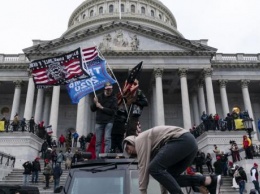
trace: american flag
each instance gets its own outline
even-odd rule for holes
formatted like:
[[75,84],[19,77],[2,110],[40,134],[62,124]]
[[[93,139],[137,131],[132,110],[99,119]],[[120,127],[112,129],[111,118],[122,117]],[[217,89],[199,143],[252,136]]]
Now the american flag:
[[98,52],[97,48],[95,47],[89,47],[91,48],[86,48],[82,49],[82,56],[83,62],[87,62],[92,61],[95,57],[99,55]]
[[62,85],[76,81],[82,79],[89,78],[90,76],[84,72],[83,73],[81,59],[80,48],[77,49],[66,54],[51,58],[47,58],[38,60],[36,60],[30,63],[29,67],[32,71],[32,75],[36,86],[39,88],[45,86],[58,85]]

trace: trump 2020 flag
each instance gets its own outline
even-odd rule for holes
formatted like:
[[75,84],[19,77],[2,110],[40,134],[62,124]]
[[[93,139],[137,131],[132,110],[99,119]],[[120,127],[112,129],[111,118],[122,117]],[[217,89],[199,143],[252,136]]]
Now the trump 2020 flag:
[[73,104],[74,104],[78,103],[80,99],[89,94],[93,92],[93,86],[95,91],[100,89],[104,87],[105,82],[111,82],[109,83],[113,84],[117,82],[107,73],[106,68],[106,61],[100,58],[97,54],[93,60],[87,62],[83,62],[83,69],[87,69],[86,70],[91,77],[87,79],[76,81],[66,85],[68,92]]
[[88,78],[90,77],[87,73],[83,71],[82,66],[82,64],[80,48],[79,48],[75,50],[59,56],[37,60],[32,61],[29,66],[29,67],[32,71],[32,75],[34,80],[34,82],[37,88],[46,87],[56,85],[64,85],[77,80]]

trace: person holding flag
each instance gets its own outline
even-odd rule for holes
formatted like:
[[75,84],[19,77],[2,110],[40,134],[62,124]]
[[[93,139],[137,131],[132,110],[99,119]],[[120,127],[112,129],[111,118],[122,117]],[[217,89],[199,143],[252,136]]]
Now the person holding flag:
[[92,112],[96,112],[96,122],[95,126],[96,142],[96,157],[99,158],[99,153],[101,152],[101,148],[102,138],[104,135],[105,143],[105,153],[109,153],[111,146],[111,132],[113,125],[114,120],[114,116],[118,107],[117,104],[117,100],[114,94],[113,93],[113,87],[111,83],[107,81],[104,85],[104,92],[94,97],[93,102],[90,107]]

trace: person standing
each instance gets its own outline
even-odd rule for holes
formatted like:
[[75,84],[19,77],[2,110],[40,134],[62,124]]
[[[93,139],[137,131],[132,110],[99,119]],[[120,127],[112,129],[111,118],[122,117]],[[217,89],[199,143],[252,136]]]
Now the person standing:
[[137,160],[139,165],[139,189],[141,194],[147,194],[147,189],[149,181],[149,174],[162,185],[161,194],[166,193],[166,189],[170,194],[183,194],[181,187],[194,186],[205,186],[208,190],[210,194],[219,194],[221,183],[221,175],[216,176],[210,175],[211,176],[195,175],[184,175],[182,174],[192,163],[198,151],[198,148],[196,140],[192,134],[188,130],[175,126],[157,126],[155,127],[144,131],[137,136],[128,136],[123,140],[124,153],[126,157],[137,156]]
[[207,153],[206,159],[206,163],[208,170],[209,173],[211,174],[215,173],[214,172],[212,165],[212,158],[210,154],[211,153]]
[[253,155],[251,149],[252,142],[251,141],[247,136],[248,135],[244,135],[243,138],[243,147],[245,151],[246,157],[246,159],[253,159]]
[[77,131],[75,131],[72,136],[73,136],[73,147],[77,147],[77,145],[79,134],[78,135]]
[[23,165],[24,169],[23,176],[24,174],[23,179],[23,186],[28,186],[29,180],[28,180],[30,175],[32,171],[32,164],[28,161],[26,161]]
[[43,160],[45,157],[46,152],[48,148],[48,144],[46,140],[45,140],[42,145],[40,153],[41,151],[42,155]]
[[26,119],[24,117],[21,122],[21,127],[23,129],[21,129],[23,133],[25,131],[26,123]]
[[57,163],[53,171],[54,186],[54,192],[55,190],[55,189],[59,187],[60,179],[61,176],[63,172],[60,165],[58,164],[60,163]]
[[216,159],[217,157],[218,156],[220,155],[220,151],[217,146],[218,145],[214,145],[214,150],[213,151],[216,155]]
[[62,133],[61,136],[59,138],[59,147],[64,147],[64,144],[66,140],[64,136],[63,135]]
[[235,169],[236,169],[233,176],[234,176],[235,179],[237,184],[239,185],[239,190],[240,194],[243,194],[245,190],[245,184],[247,181],[247,177],[245,172],[243,168],[238,166],[236,166]]
[[114,94],[113,93],[113,86],[108,81],[104,86],[104,92],[96,97],[95,96],[93,102],[90,107],[92,112],[96,112],[96,122],[95,126],[96,140],[96,148],[95,153],[96,151],[96,157],[99,158],[99,153],[101,153],[101,149],[102,137],[105,136],[105,152],[108,154],[111,148],[111,132],[113,125],[114,120],[114,116],[118,106],[117,105],[117,100]]
[[72,159],[74,155],[71,151],[71,149],[68,149],[66,153],[64,154],[65,158],[65,170],[69,170],[71,167]]
[[29,122],[29,132],[34,133],[35,132],[34,128],[35,130],[35,124],[34,117],[31,117],[30,121]]
[[258,164],[256,163],[254,163],[253,166],[250,171],[251,179],[253,183],[255,188],[258,192],[259,194],[260,192],[259,184],[258,175],[259,177],[258,168]]
[[213,164],[215,170],[215,174],[218,175],[222,175],[222,167],[221,156],[218,155],[216,158],[216,160]]
[[52,168],[50,164],[48,159],[45,159],[45,162],[46,166],[44,168],[44,172],[43,173],[45,177],[45,182],[46,184],[44,188],[42,189],[46,189],[50,188],[49,185],[50,177],[52,173]]
[[39,172],[41,172],[41,168],[39,160],[41,159],[38,157],[36,157],[34,161],[32,163],[32,183],[38,183],[38,180]]
[[52,164],[52,168],[54,168],[56,166],[57,160],[57,153],[55,148],[54,148],[51,153]]

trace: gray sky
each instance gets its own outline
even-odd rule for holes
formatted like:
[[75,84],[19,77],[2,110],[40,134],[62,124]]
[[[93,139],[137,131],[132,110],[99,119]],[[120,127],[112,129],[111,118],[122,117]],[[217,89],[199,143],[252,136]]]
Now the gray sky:
[[[219,53],[260,53],[260,0],[161,0],[172,12],[176,19],[179,31],[183,34],[185,38],[193,40],[204,39],[208,39],[208,45],[218,49]],[[1,26],[0,37],[0,53],[9,54],[13,54],[22,53],[22,49],[32,45],[32,39],[50,40],[60,37],[66,29],[69,18],[74,9],[84,1],[82,0],[10,0],[1,2],[0,22]]]

